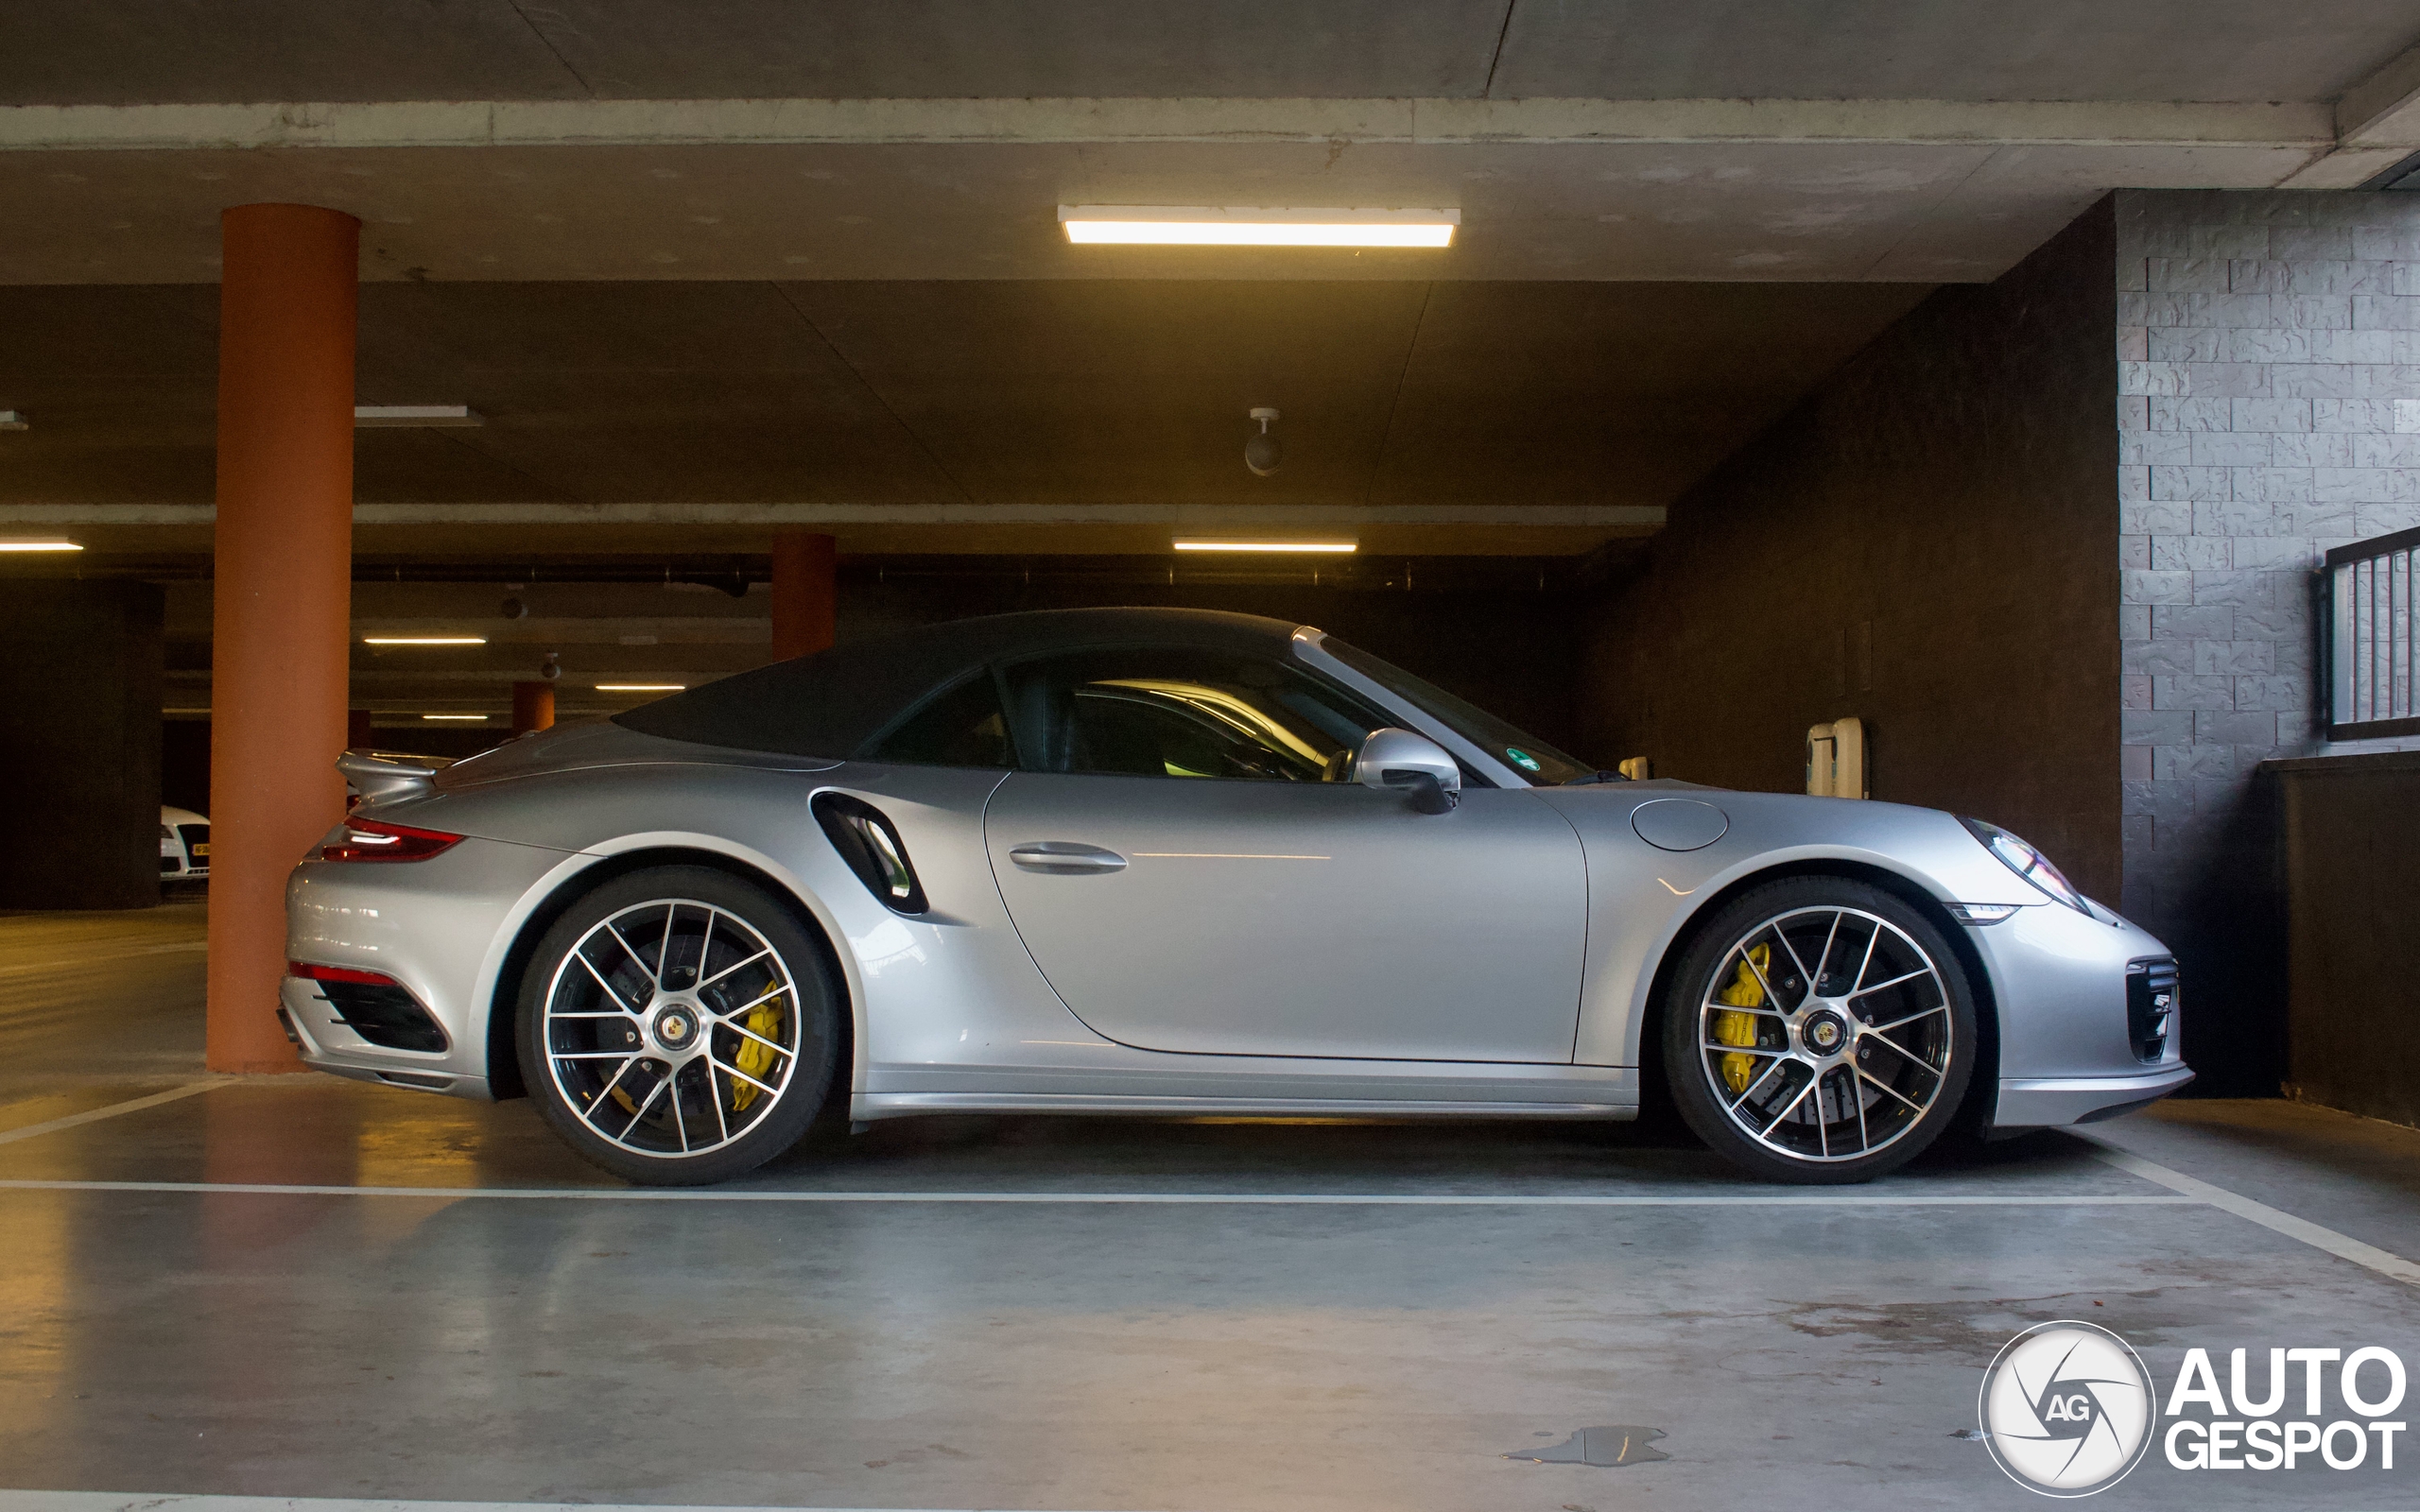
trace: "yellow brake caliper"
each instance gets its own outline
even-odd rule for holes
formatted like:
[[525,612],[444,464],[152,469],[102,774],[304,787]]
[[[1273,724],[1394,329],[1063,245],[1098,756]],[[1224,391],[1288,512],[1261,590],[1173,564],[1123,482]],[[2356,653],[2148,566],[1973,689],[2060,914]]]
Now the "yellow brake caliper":
[[[762,1079],[772,1065],[776,1053],[760,1040],[744,1038],[734,1058],[737,1069],[749,1076]],[[746,1020],[746,1027],[752,1034],[778,1040],[783,1010],[781,999],[777,996],[753,1009]],[[745,1111],[760,1094],[758,1087],[733,1077],[732,1082],[732,1107],[734,1111]]]
[[[1717,995],[1716,1001],[1730,1006],[1747,1008],[1762,1006],[1766,998],[1757,975],[1771,969],[1771,947],[1760,943],[1747,951],[1736,972],[1734,981]],[[1754,1046],[1757,1039],[1755,1016],[1747,1012],[1717,1012],[1712,1016],[1712,1034],[1718,1042],[1726,1045]],[[1756,1057],[1748,1055],[1733,1053],[1723,1055],[1720,1061],[1721,1075],[1735,1096],[1746,1092]]]

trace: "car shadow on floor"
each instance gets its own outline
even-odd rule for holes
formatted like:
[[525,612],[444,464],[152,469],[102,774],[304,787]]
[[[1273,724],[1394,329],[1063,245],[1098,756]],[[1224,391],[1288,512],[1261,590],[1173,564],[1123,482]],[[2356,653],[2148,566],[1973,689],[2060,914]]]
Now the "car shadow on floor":
[[[1769,1191],[1705,1148],[1678,1122],[1442,1121],[1209,1117],[1175,1119],[1064,1115],[933,1115],[880,1121],[853,1135],[827,1128],[731,1185],[746,1191],[1426,1193],[1443,1194],[1672,1194]],[[11,1144],[0,1160],[0,1176],[21,1179],[157,1180],[365,1187],[616,1187],[622,1183],[588,1166],[554,1137],[527,1099],[489,1105],[305,1074],[227,1082],[199,1095]],[[1932,1149],[1884,1181],[1950,1191],[2116,1189],[2131,1180],[2095,1160],[2089,1146],[2065,1135],[2045,1132],[2003,1143]]]

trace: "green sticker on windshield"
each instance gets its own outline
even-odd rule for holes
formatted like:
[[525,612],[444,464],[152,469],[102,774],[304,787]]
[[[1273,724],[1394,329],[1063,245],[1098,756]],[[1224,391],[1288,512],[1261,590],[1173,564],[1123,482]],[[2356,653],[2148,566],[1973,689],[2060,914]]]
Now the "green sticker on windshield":
[[1530,754],[1517,747],[1506,747],[1506,754],[1511,761],[1525,770],[1536,774],[1542,770],[1540,762]]

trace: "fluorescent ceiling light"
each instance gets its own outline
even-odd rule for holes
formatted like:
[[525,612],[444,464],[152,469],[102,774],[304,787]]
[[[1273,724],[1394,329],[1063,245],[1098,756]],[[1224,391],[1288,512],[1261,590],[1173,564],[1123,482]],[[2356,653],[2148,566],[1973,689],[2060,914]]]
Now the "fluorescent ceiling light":
[[442,646],[479,645],[487,644],[484,637],[447,637],[432,636],[426,637],[398,636],[377,637],[364,637],[363,644],[372,645]]
[[475,427],[483,425],[484,419],[466,405],[458,404],[418,405],[355,405],[354,411],[355,428],[432,427]]
[[60,537],[0,537],[0,552],[43,553],[78,552],[84,549],[79,543]]
[[1230,207],[1062,206],[1058,213],[1071,244],[1172,245],[1436,249],[1448,247],[1460,219],[1459,209],[1290,209]]
[[1173,549],[1182,552],[1310,553],[1321,554],[1350,554],[1357,551],[1358,542],[1352,541],[1303,541],[1231,539],[1181,538],[1173,541]]
[[489,716],[483,713],[424,713],[420,717],[425,721],[446,721],[483,722]]
[[685,691],[685,684],[672,683],[607,683],[601,682],[593,685],[596,691],[624,693]]

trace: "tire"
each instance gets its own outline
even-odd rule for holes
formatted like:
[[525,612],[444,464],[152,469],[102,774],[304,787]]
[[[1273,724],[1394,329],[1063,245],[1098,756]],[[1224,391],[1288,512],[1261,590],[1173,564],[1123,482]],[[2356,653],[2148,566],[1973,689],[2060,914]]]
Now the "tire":
[[1666,1085],[1687,1125],[1708,1145],[1759,1179],[1802,1185],[1868,1181],[1911,1160],[1953,1124],[1963,1102],[1979,1044],[1971,985],[1947,937],[1917,909],[1881,888],[1843,878],[1802,877],[1757,886],[1720,909],[1694,933],[1668,982],[1661,1005]]
[[517,1006],[518,1049],[528,1091],[551,1128],[584,1160],[631,1183],[669,1186],[711,1184],[745,1174],[797,1143],[830,1096],[842,1033],[839,1000],[818,940],[765,890],[726,873],[699,867],[663,867],[614,878],[579,900],[545,933],[522,980]]

